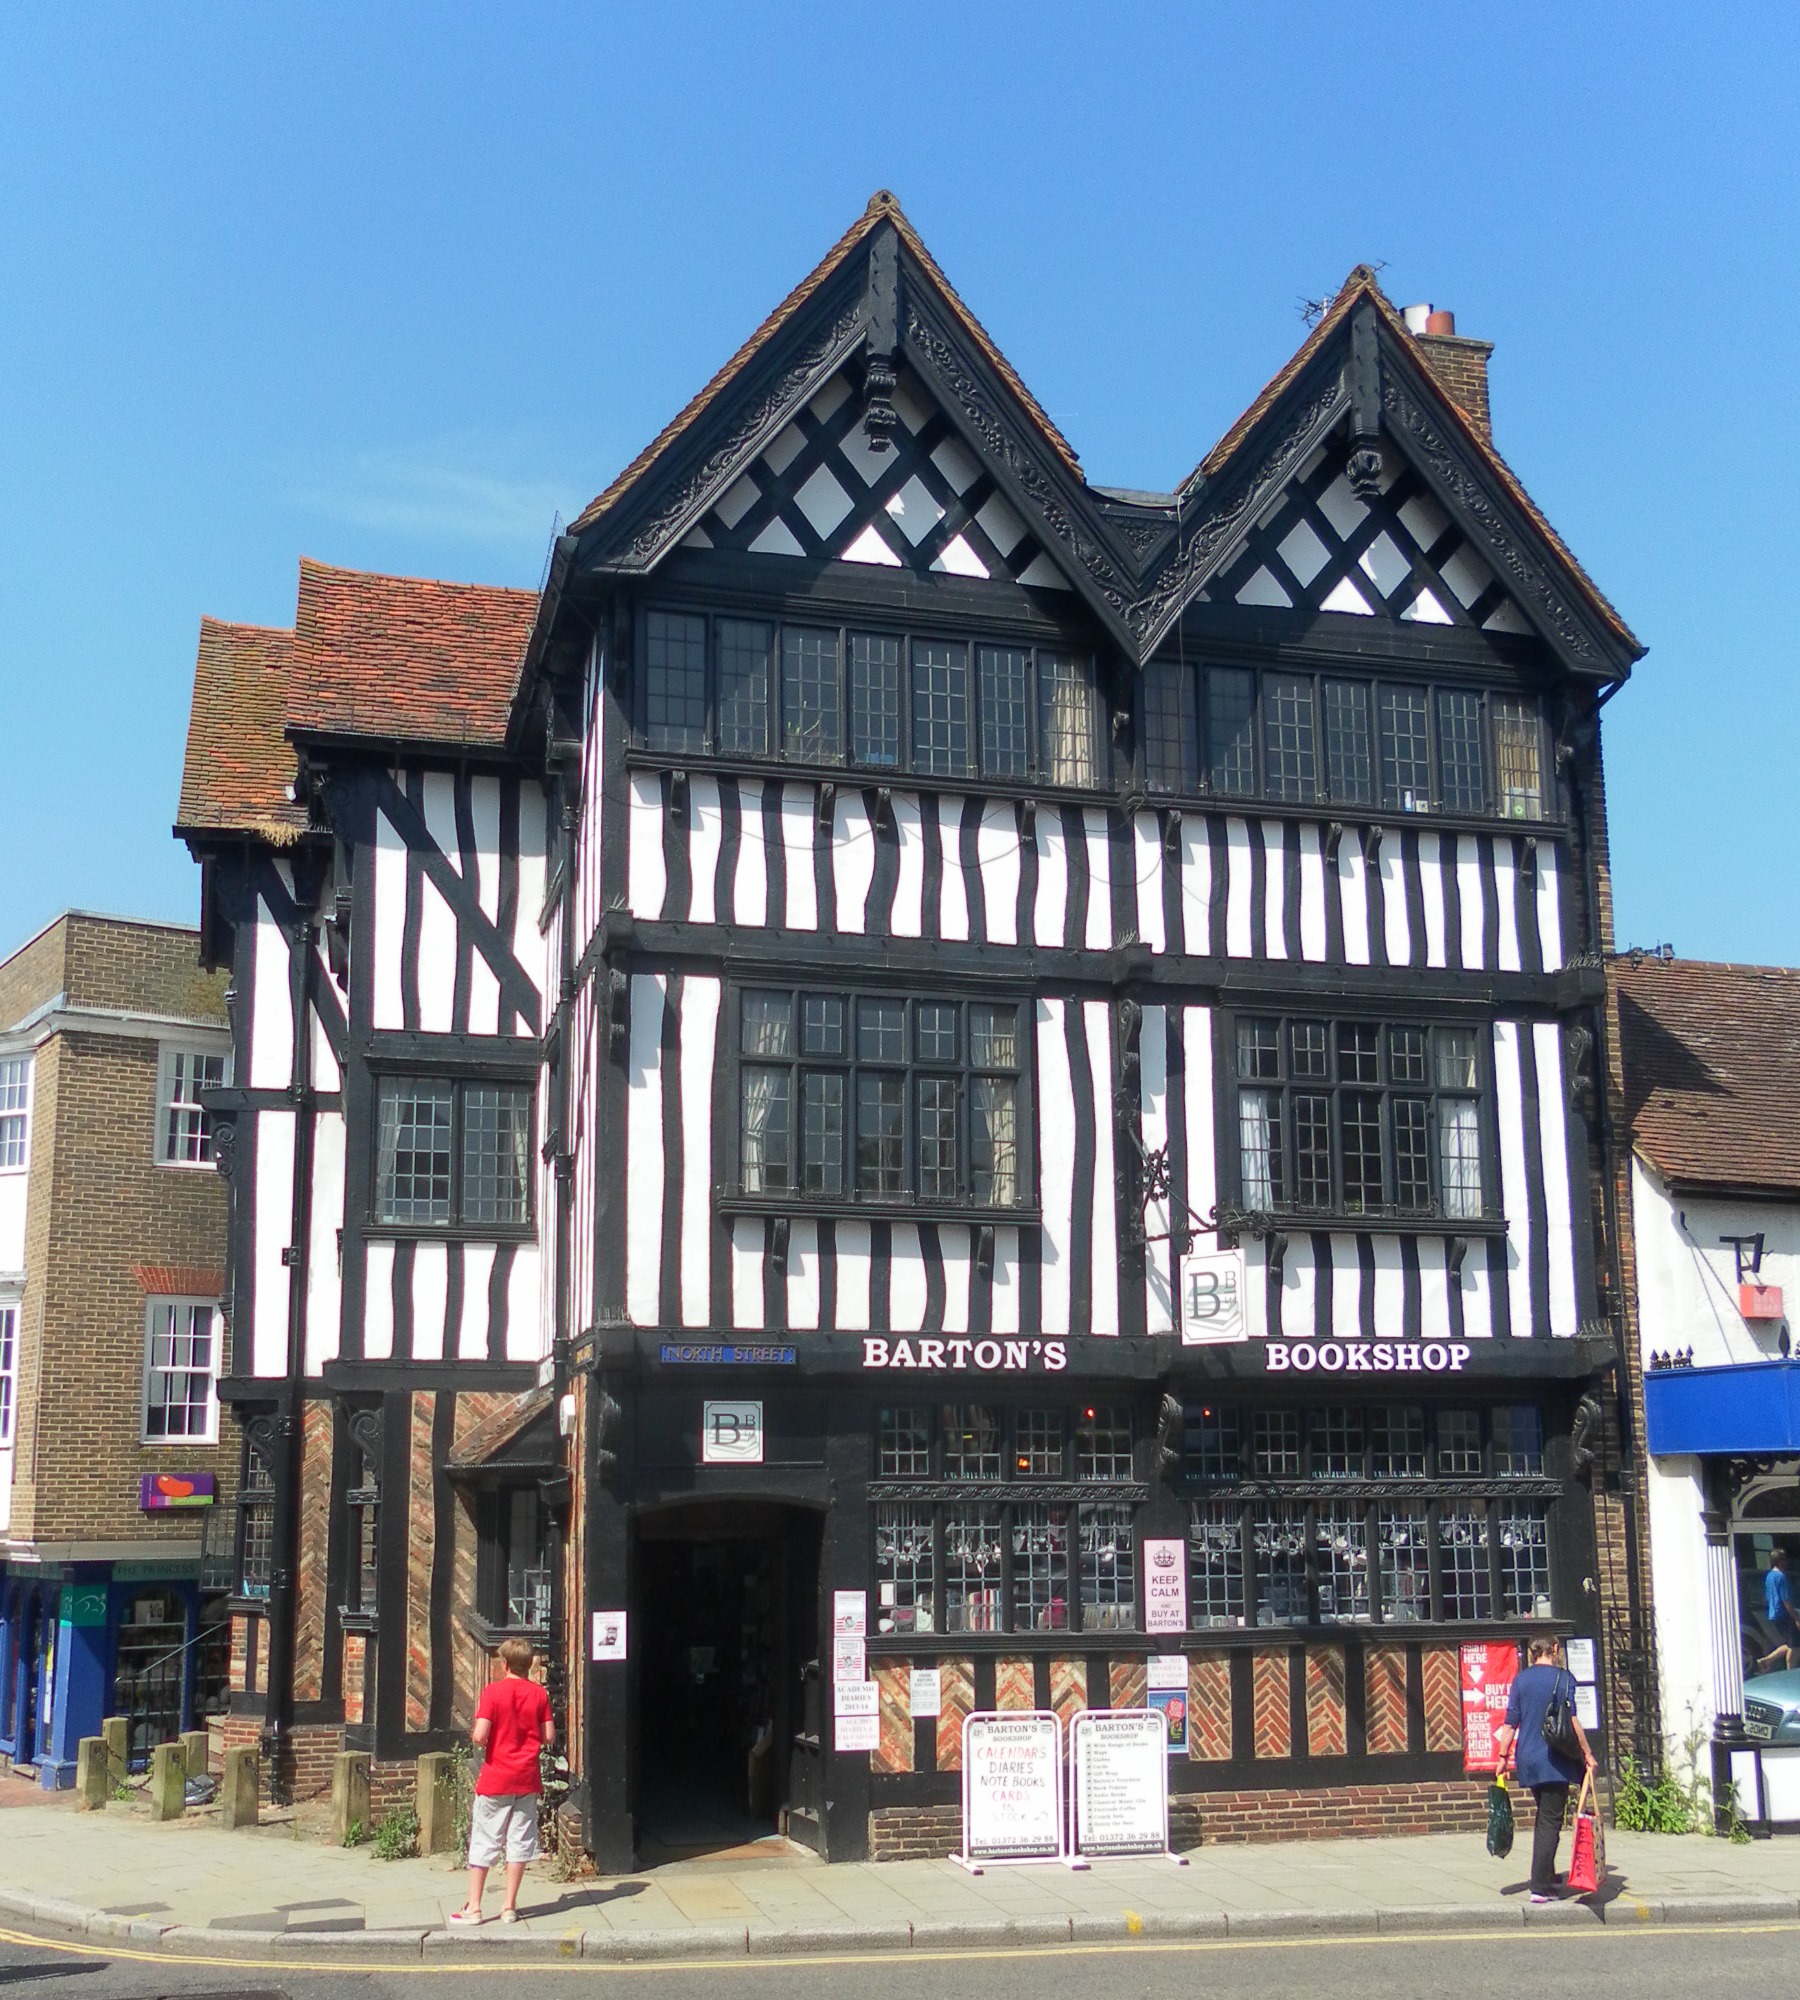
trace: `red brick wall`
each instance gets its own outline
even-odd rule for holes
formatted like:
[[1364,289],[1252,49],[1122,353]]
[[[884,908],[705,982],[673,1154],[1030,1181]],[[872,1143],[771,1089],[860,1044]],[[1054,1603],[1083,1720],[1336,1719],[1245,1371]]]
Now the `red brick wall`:
[[1229,1657],[1215,1653],[1190,1656],[1188,1717],[1189,1757],[1195,1761],[1228,1761],[1232,1755],[1233,1735],[1232,1702]]
[[1308,1753],[1313,1757],[1340,1756],[1348,1754],[1345,1682],[1345,1655],[1339,1647],[1310,1648],[1306,1655],[1306,1712]]
[[1292,1738],[1289,1683],[1289,1658],[1284,1650],[1257,1651],[1253,1660],[1254,1724],[1254,1754],[1259,1758],[1285,1758],[1292,1755]]
[[1366,1741],[1370,1755],[1403,1754],[1407,1748],[1406,1679],[1406,1657],[1403,1648],[1371,1646],[1364,1653]]

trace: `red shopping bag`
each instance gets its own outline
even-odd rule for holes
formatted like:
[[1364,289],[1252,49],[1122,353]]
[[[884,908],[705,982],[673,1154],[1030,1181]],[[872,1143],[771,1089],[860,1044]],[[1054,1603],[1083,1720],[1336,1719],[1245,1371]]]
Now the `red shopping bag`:
[[1604,1856],[1594,1798],[1592,1772],[1585,1776],[1578,1800],[1572,1852],[1567,1881],[1570,1891],[1577,1894],[1596,1893],[1604,1880]]

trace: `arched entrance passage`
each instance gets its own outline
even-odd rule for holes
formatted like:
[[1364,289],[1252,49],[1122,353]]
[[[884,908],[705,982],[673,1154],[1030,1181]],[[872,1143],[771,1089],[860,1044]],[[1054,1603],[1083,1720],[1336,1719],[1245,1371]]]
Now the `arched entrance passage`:
[[821,1701],[819,1579],[822,1514],[814,1509],[757,1500],[709,1500],[644,1510],[636,1519],[635,1582],[638,1687],[637,1847],[643,1864],[727,1852],[785,1833],[808,1846],[819,1846]]

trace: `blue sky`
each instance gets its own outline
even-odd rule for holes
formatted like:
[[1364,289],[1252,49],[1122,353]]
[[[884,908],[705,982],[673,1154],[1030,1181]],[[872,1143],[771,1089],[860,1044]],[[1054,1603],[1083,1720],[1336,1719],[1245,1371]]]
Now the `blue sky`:
[[1461,331],[1492,340],[1496,442],[1652,652],[1608,711],[1607,750],[1620,943],[1672,940],[1681,955],[1800,961],[1800,905],[1788,887],[1797,724],[1792,600],[1800,580],[1793,364],[1800,244],[1794,113],[1800,17],[1791,7],[1008,6],[73,8],[0,4],[0,954],[67,904],[192,920],[198,875],[170,837],[199,616],[290,623],[298,555],[398,572],[533,585],[557,514],[572,516],[712,371],[883,184],[894,189],[952,277],[1102,483],[1165,487],[1189,469],[1304,335],[1297,302],[1332,290],[1357,260],[1381,262],[1391,297],[1452,306]]

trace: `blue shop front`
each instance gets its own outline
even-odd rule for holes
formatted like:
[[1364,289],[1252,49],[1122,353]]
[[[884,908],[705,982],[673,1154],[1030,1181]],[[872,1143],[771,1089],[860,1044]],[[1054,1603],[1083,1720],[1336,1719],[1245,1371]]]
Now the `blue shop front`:
[[129,1757],[134,1770],[146,1766],[153,1747],[225,1710],[229,1671],[229,1600],[198,1561],[192,1559],[38,1562],[10,1560],[0,1565],[0,1758],[14,1771],[33,1772],[46,1790],[73,1786],[80,1738],[99,1734],[104,1717],[123,1714],[129,1721]]

